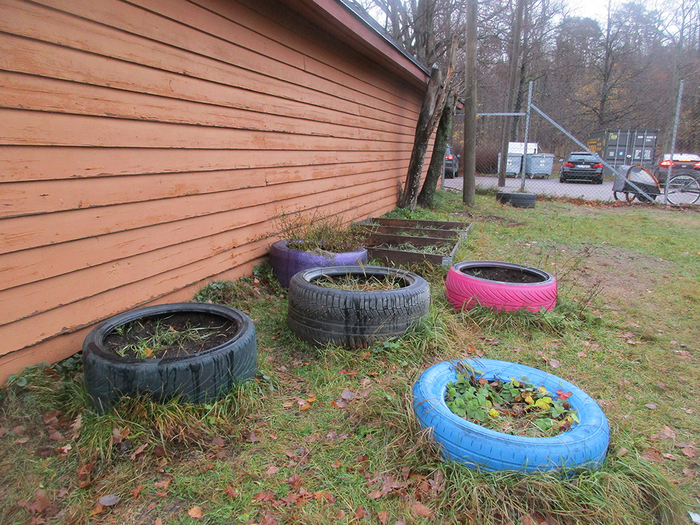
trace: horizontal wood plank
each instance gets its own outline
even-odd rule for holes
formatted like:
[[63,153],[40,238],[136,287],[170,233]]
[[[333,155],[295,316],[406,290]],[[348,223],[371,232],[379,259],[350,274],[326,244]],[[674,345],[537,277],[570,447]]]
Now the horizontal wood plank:
[[344,164],[349,168],[376,161],[392,166],[403,166],[411,152],[385,151],[299,151],[277,150],[216,150],[204,148],[198,149],[70,147],[51,146],[0,146],[0,184],[25,181],[39,181],[150,174],[187,173],[226,171],[241,169],[263,168],[274,174],[276,168],[285,168],[287,175],[277,181],[306,180],[311,172],[315,174],[323,173],[323,167]]
[[176,222],[189,218],[238,210],[249,210],[244,212],[249,221],[241,217],[240,226],[263,221],[266,216],[261,210],[270,204],[280,206],[283,202],[303,198],[314,204],[352,199],[379,189],[396,187],[394,180],[375,180],[370,173],[363,184],[337,187],[338,179],[303,182],[299,188],[295,185],[277,185],[264,188],[248,188],[208,195],[193,195],[153,201],[131,203],[59,212],[48,215],[35,215],[3,219],[3,226],[0,230],[0,253],[6,253],[133,229],[159,224]]

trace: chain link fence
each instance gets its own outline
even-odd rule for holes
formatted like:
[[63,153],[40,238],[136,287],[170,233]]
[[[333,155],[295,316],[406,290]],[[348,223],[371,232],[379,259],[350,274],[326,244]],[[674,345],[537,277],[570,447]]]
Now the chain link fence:
[[[700,204],[700,92],[683,94],[683,81],[675,94],[667,93],[660,102],[636,114],[633,118],[619,118],[616,125],[597,126],[594,112],[586,112],[584,103],[577,104],[572,102],[567,105],[553,103],[551,92],[565,92],[566,85],[554,86],[531,82],[518,96],[515,115],[505,111],[504,97],[492,97],[478,108],[476,151],[476,189],[497,188],[501,146],[505,127],[509,144],[505,170],[505,191],[525,191],[536,194],[587,200],[610,201],[617,200],[680,204]],[[453,122],[452,151],[463,158],[464,132],[464,116],[459,110]],[[623,113],[621,108],[637,106],[636,101],[615,100],[616,115]],[[445,180],[445,186],[460,190],[461,180]],[[683,191],[678,190],[679,181],[683,182]],[[462,162],[459,175],[464,176]]]

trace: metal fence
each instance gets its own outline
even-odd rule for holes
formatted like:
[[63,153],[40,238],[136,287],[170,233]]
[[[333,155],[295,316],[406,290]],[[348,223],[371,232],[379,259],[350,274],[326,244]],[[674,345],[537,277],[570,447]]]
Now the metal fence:
[[[537,194],[588,200],[611,201],[615,200],[700,205],[700,156],[697,169],[685,168],[683,196],[673,185],[681,178],[674,179],[674,166],[660,167],[665,154],[700,154],[700,144],[696,144],[693,101],[683,100],[683,82],[681,81],[674,112],[663,106],[647,112],[648,119],[635,119],[635,125],[619,125],[596,129],[589,124],[586,131],[573,131],[565,122],[576,122],[576,115],[569,112],[549,113],[541,108],[537,101],[546,99],[531,82],[519,111],[512,113],[490,111],[482,105],[477,116],[476,188],[497,188],[501,143],[504,126],[509,126],[509,147],[506,162],[505,191],[525,191]],[[602,166],[602,180],[582,169],[574,161],[571,175],[565,166],[572,152],[590,152]],[[464,115],[457,113],[453,125],[452,150],[463,157]],[[447,180],[444,186],[461,189],[461,180]],[[463,173],[463,161],[460,167],[460,177]],[[661,182],[648,175],[658,176]]]

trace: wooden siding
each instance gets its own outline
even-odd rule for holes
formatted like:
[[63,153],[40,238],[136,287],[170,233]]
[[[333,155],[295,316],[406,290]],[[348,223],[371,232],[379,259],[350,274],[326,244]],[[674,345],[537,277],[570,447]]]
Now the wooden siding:
[[407,62],[405,78],[388,73],[387,68],[299,16],[284,3],[272,0],[99,0],[0,0],[0,349],[0,383],[23,366],[62,359],[78,351],[88,329],[97,322],[125,310],[149,303],[189,300],[207,281],[242,276],[263,259],[274,236],[274,219],[281,213],[309,209],[354,220],[382,214],[396,205],[397,180],[403,180],[409,161],[415,125],[425,85],[415,80],[423,74]]

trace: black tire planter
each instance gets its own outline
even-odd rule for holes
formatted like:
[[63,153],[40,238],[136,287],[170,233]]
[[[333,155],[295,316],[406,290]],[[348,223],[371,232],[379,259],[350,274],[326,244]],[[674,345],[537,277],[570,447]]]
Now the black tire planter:
[[523,208],[534,208],[536,203],[536,195],[531,193],[509,192],[496,192],[496,201],[502,204],[509,204],[514,207]]
[[304,251],[292,249],[287,246],[287,240],[281,240],[272,244],[270,248],[270,262],[276,277],[284,288],[288,288],[292,276],[300,271],[316,267],[339,266],[348,266],[366,263],[368,259],[367,250],[363,248],[357,251],[336,253],[331,256],[322,255]]
[[[352,349],[367,347],[376,341],[389,337],[402,335],[411,325],[427,315],[430,303],[430,290],[427,281],[413,272],[385,267],[361,266],[315,268],[297,273],[291,279],[289,289],[288,325],[298,338],[315,345],[332,344]],[[335,289],[314,284],[314,280],[323,276],[340,277],[348,274],[359,276],[393,277],[403,281],[404,287],[383,291],[359,291]]]
[[560,470],[567,474],[573,473],[578,469],[594,469],[599,467],[605,459],[609,442],[609,425],[604,413],[593,399],[579,388],[569,382],[541,370],[513,363],[486,359],[461,361],[466,365],[474,368],[476,375],[490,380],[501,379],[507,381],[514,377],[519,379],[525,376],[531,384],[543,386],[553,393],[560,389],[573,394],[567,400],[576,411],[579,422],[574,424],[569,430],[554,437],[536,438],[510,435],[491,430],[461,418],[451,411],[445,401],[446,385],[457,379],[456,361],[437,363],[424,372],[415,384],[413,390],[413,407],[421,426],[432,430],[432,438],[440,447],[444,459],[460,462],[471,468],[489,471],[515,471],[526,473]]
[[[94,328],[85,339],[83,345],[84,381],[94,407],[99,412],[107,411],[121,396],[150,392],[156,400],[163,401],[179,396],[186,402],[197,404],[212,401],[224,396],[235,383],[254,377],[257,367],[257,352],[254,326],[250,318],[242,312],[226,306],[204,303],[172,303],[141,308],[116,315]],[[237,330],[234,336],[224,343],[207,350],[181,357],[144,359],[121,357],[105,347],[107,336],[118,327],[139,319],[168,316],[174,314],[185,314],[218,316],[235,324]]]
[[[498,310],[512,311],[522,309],[538,313],[541,309],[551,310],[555,307],[557,298],[557,285],[556,278],[548,272],[539,269],[507,262],[493,261],[465,261],[453,265],[448,272],[446,280],[446,298],[457,309],[470,309],[478,305]],[[464,273],[479,269],[498,268],[514,271],[527,275],[530,282],[508,282],[491,280]]]

